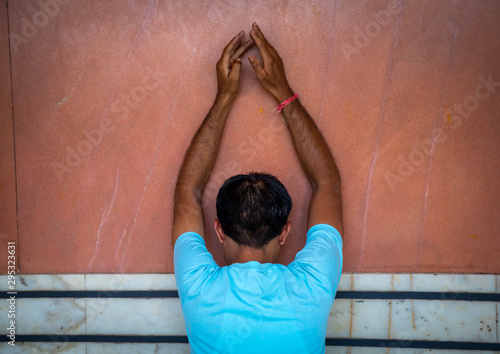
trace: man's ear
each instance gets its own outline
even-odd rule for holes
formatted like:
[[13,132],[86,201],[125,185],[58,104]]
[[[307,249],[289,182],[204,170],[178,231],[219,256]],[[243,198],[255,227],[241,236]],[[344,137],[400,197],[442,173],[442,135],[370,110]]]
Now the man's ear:
[[283,229],[281,233],[278,237],[278,241],[280,246],[283,246],[285,243],[291,229],[291,222],[289,221],[287,221],[283,228]]
[[222,230],[222,228],[219,220],[217,219],[219,218],[215,218],[214,223],[214,228],[217,234],[219,240],[221,244],[225,244],[224,243],[226,240],[226,236]]

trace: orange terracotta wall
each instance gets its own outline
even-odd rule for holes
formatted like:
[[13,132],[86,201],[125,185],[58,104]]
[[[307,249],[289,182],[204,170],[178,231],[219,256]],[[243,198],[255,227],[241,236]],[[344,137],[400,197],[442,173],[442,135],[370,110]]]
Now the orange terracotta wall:
[[[248,31],[255,20],[282,56],[291,85],[324,134],[339,165],[343,181],[345,272],[439,272],[500,273],[500,118],[500,1],[374,1],[362,2],[321,0],[252,2],[242,1],[100,1],[58,0],[24,1],[0,1],[1,159],[0,186],[2,259],[6,260],[6,241],[16,240],[21,273],[172,272],[171,223],[174,185],[186,147],[211,105],[216,89],[215,65],[225,44],[241,29]],[[213,231],[216,192],[225,178],[241,172],[268,171],[279,177],[289,189],[295,205],[291,215],[293,230],[281,261],[288,264],[305,242],[305,218],[310,191],[283,123],[273,111],[275,103],[258,83],[248,62],[244,61],[240,93],[232,109],[215,168],[204,196],[208,247],[219,263],[224,261]]]

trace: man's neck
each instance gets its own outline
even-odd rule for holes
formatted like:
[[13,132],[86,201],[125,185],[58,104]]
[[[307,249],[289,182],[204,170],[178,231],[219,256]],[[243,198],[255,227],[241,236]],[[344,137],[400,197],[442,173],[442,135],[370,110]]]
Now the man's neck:
[[227,260],[228,264],[237,263],[244,263],[252,261],[256,261],[263,264],[266,263],[276,263],[277,259],[276,245],[275,244],[277,240],[273,240],[260,249],[250,248],[252,247],[237,246],[237,250],[234,254],[234,256],[231,260]]
[[274,258],[270,256],[265,254],[262,250],[258,250],[245,248],[245,249],[241,251],[239,255],[237,256],[237,260],[233,263],[244,263],[252,261],[256,261],[260,263],[275,263],[273,262]]

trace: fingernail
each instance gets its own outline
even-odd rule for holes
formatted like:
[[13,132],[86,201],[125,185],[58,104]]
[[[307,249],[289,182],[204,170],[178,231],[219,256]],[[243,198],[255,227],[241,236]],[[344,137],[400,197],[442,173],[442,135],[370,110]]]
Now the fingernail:
[[248,57],[249,61],[252,62],[254,61],[254,58],[252,57]]

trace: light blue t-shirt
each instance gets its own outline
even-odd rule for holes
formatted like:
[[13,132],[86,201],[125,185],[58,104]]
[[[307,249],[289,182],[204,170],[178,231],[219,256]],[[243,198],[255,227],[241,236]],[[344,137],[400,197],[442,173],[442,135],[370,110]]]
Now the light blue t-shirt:
[[288,266],[268,263],[264,264],[254,261],[219,267],[207,249],[201,236],[193,232],[184,233],[177,240],[174,249],[174,259],[175,275],[191,349],[191,353],[301,353],[324,353],[327,321],[339,282],[343,262],[342,251],[342,240],[338,231],[330,225],[319,224],[314,226],[308,231],[306,245]]

